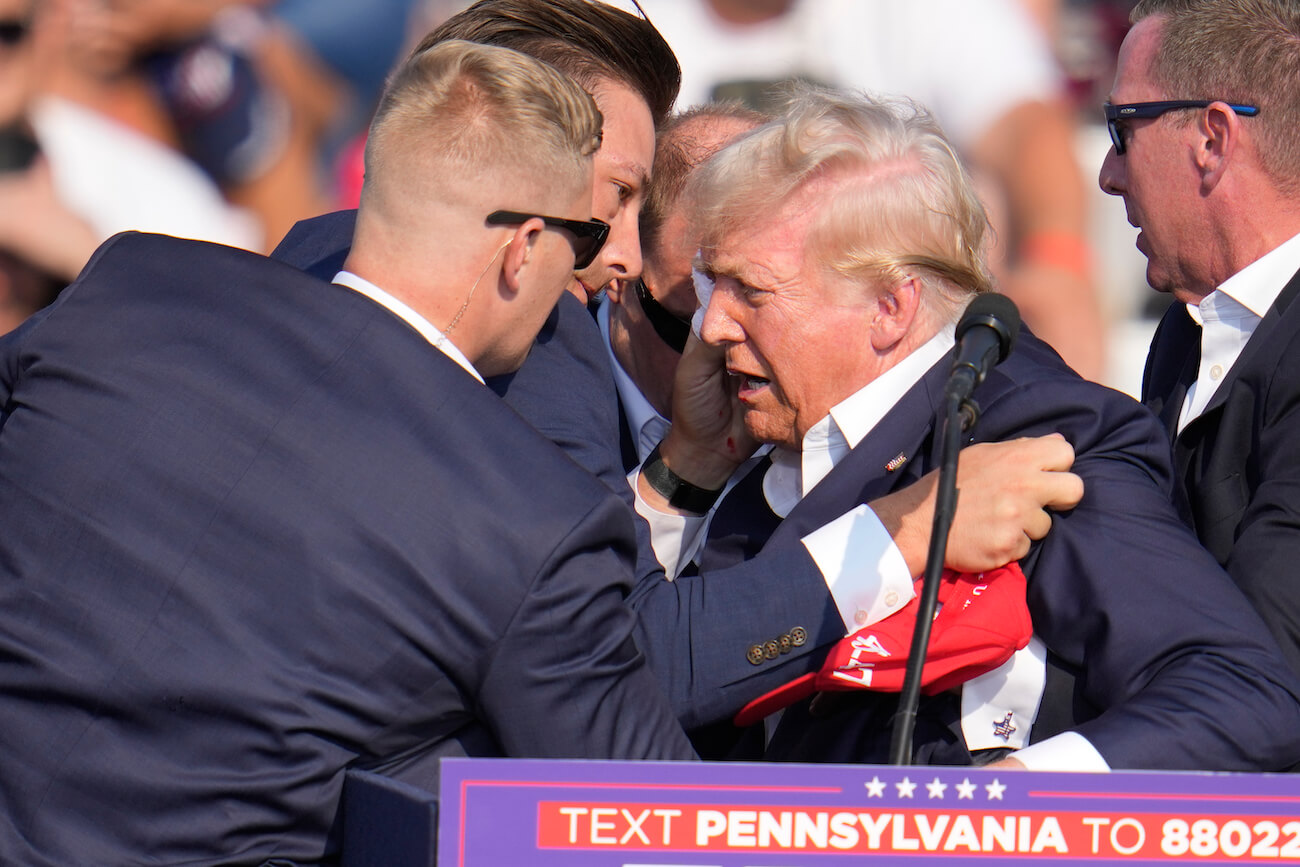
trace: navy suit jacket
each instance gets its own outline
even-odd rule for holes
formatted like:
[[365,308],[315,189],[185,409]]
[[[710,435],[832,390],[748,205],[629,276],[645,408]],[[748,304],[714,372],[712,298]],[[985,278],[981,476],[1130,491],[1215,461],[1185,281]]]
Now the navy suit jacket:
[[[1157,420],[1136,401],[1078,377],[1043,343],[1024,333],[1017,347],[974,394],[983,412],[970,437],[977,441],[996,441],[1061,432],[1073,446],[1086,494],[1075,510],[1054,514],[1052,530],[1021,562],[1029,579],[1028,602],[1035,630],[1050,650],[1047,689],[1030,742],[1070,729],[1086,737],[1113,768],[1257,770],[1286,768],[1300,759],[1300,688],[1254,610],[1180,520],[1173,506],[1167,441]],[[932,422],[941,406],[948,365],[946,358],[927,373],[853,451],[792,510],[773,535],[802,534],[860,503],[908,485],[939,464],[939,442]],[[806,703],[788,711],[772,741],[775,755],[796,760],[886,761],[895,696],[833,693],[824,709]],[[923,703],[917,724],[916,751],[920,760],[946,764],[972,761],[961,738],[956,699],[950,694]],[[900,454],[907,458],[901,469],[887,470]]]
[[1300,671],[1300,581],[1293,576],[1300,557],[1300,451],[1296,442],[1300,416],[1300,274],[1293,277],[1266,314],[1202,414],[1174,436],[1185,393],[1198,374],[1201,331],[1182,304],[1173,304],[1163,318],[1153,339],[1144,379],[1143,398],[1165,424],[1173,440],[1175,470],[1184,516],[1199,538],[1254,603],[1296,671]]
[[313,861],[330,854],[344,769],[362,765],[426,786],[432,757],[449,752],[555,757],[687,759],[692,753],[635,642],[636,619],[623,602],[632,580],[633,532],[626,506],[399,318],[363,295],[241,250],[158,236],[127,234],[109,240],[55,305],[0,342],[0,750],[0,861],[27,864]]
[[[655,559],[644,520],[635,519],[638,547],[637,582],[628,600],[639,616],[638,639],[682,723],[689,729],[729,720],[745,703],[785,681],[819,666],[829,646],[844,635],[844,625],[821,575],[801,543],[773,547],[755,560],[724,569],[667,582]],[[561,446],[574,460],[604,480],[631,506],[632,494],[624,476],[620,442],[621,415],[602,334],[581,303],[566,293],[522,367],[513,377],[498,377],[488,382],[529,423]],[[271,256],[329,281],[346,259],[355,222],[355,211],[341,211],[297,223]],[[781,642],[787,651],[774,660],[761,656],[755,663],[753,649],[794,634],[800,642]]]

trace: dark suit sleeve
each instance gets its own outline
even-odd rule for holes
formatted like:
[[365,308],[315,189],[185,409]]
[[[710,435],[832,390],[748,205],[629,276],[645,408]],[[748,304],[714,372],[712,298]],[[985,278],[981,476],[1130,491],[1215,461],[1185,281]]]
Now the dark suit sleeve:
[[639,615],[638,641],[666,689],[678,718],[688,730],[729,719],[750,700],[819,666],[829,645],[844,636],[844,625],[819,569],[797,538],[784,538],[779,530],[755,558],[735,566],[669,582],[659,576],[643,575],[627,601]]
[[1024,562],[1030,581],[1029,601],[1036,631],[1056,655],[1077,671],[1076,698],[1100,712],[1076,727],[1114,768],[1269,770],[1286,767],[1300,758],[1300,688],[1254,610],[1178,517],[1172,506],[1168,446],[1163,429],[1149,412],[1126,397],[1079,380],[1045,380],[1009,389],[985,408],[978,437],[996,439],[1061,431],[1077,451],[1074,469],[1085,481],[1085,495],[1078,508],[1054,517],[1052,530]]
[[608,544],[627,517],[618,501],[608,497],[573,532],[558,542],[499,643],[487,653],[477,703],[507,755],[620,759],[693,759],[695,755],[634,639],[637,618],[624,603],[626,586],[613,577],[627,574],[631,550],[615,550]]

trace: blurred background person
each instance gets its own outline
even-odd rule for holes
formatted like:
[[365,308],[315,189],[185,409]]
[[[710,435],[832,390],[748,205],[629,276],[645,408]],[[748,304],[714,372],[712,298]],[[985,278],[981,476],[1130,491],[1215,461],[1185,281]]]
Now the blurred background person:
[[[13,153],[0,177],[0,246],[10,270],[25,275],[23,280],[7,281],[0,330],[8,331],[75,276],[99,242],[126,228],[162,232],[256,249],[265,242],[257,220],[244,210],[230,205],[212,180],[176,148],[166,117],[147,78],[135,68],[114,63],[110,52],[101,51],[95,35],[99,4],[91,0],[0,0],[0,17],[10,35],[0,49],[0,119]],[[38,274],[39,293],[19,290]]]
[[1074,124],[1045,28],[1053,10],[1040,8],[1038,18],[1018,0],[914,0],[908,3],[866,3],[850,0],[652,0],[646,10],[677,53],[683,68],[682,104],[733,97],[761,109],[791,80],[805,80],[831,86],[905,95],[931,107],[979,180],[982,195],[997,228],[991,257],[1002,289],[1018,303],[1026,321],[1084,376],[1098,380],[1106,375],[1103,311],[1094,282],[1087,232],[1084,177],[1074,155]]

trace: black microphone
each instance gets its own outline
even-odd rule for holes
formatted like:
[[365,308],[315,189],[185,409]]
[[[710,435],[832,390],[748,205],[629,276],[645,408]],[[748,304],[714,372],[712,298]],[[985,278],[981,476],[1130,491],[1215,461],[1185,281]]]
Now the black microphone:
[[955,328],[956,345],[953,356],[954,360],[945,393],[951,399],[965,401],[984,379],[990,369],[1008,357],[1014,347],[1021,324],[1017,307],[1008,297],[997,293],[979,294],[970,304]]
[[986,293],[976,297],[967,308],[955,329],[956,344],[952,368],[945,390],[945,404],[940,413],[941,462],[931,536],[917,618],[891,740],[890,763],[896,765],[908,764],[912,761],[914,725],[919,703],[921,681],[932,623],[937,609],[938,594],[948,538],[957,502],[956,475],[962,432],[974,426],[980,410],[969,397],[992,367],[1006,359],[1012,350],[1020,328],[1019,311],[1011,300],[1000,294]]

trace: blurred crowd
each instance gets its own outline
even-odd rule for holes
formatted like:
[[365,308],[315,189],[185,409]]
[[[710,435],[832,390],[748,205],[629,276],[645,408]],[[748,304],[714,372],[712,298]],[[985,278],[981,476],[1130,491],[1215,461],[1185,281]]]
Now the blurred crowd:
[[[387,72],[417,36],[469,4],[458,0],[114,0],[0,0],[0,334],[15,326],[72,280],[98,244],[119,230],[136,229],[210,240],[267,252],[298,219],[357,204],[364,131]],[[1099,110],[1127,24],[1129,0],[1009,0],[1004,4],[866,3],[836,0],[644,0],[640,6],[673,47],[684,68],[679,108],[715,99],[736,99],[764,108],[791,78],[910,96],[932,108],[976,174],[996,228],[993,256],[1001,288],[1020,304],[1026,321],[1087,377],[1111,383],[1133,372],[1132,359],[1115,359],[1125,323],[1143,313],[1142,265],[1122,217],[1100,204],[1094,177],[1107,146]]]

